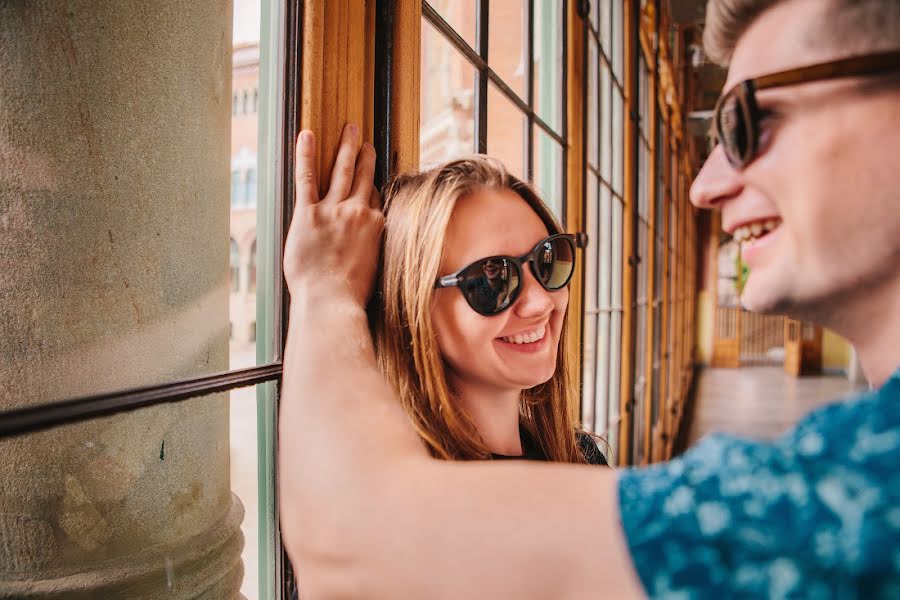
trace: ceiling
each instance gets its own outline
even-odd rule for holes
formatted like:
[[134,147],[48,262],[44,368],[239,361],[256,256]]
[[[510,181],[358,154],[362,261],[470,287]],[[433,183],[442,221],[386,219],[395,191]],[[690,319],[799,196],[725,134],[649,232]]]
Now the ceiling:
[[689,24],[697,24],[703,22],[705,13],[706,0],[671,0],[670,5],[672,19],[677,23],[684,25]]

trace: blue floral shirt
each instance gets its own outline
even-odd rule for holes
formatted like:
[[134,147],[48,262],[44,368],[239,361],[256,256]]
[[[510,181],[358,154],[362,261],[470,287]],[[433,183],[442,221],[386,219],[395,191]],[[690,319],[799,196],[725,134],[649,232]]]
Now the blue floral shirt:
[[771,444],[716,434],[708,437],[677,460],[648,468],[623,471],[619,480],[619,498],[623,527],[634,565],[649,596],[656,598],[677,599],[768,598],[900,598],[900,370],[881,389],[813,412],[788,433]]

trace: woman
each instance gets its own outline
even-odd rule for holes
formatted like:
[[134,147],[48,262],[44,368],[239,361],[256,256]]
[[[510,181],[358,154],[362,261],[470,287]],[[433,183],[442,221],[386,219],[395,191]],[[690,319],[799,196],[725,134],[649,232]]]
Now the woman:
[[385,189],[385,243],[372,317],[379,364],[420,436],[435,457],[457,460],[512,458],[578,463],[607,464],[590,435],[577,433],[571,409],[576,406],[566,351],[568,283],[574,270],[574,236],[564,235],[553,216],[529,185],[508,173],[500,162],[480,155],[452,161],[429,171],[399,176]]

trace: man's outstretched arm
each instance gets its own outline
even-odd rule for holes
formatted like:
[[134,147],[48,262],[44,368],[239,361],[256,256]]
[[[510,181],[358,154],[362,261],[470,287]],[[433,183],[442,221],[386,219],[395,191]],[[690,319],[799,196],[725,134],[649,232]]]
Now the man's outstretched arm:
[[430,458],[377,368],[364,307],[373,285],[383,219],[372,185],[375,152],[367,146],[357,155],[358,135],[348,127],[345,131],[327,196],[320,200],[317,190],[311,134],[304,134],[298,146],[297,180],[298,204],[285,252],[285,275],[293,295],[281,401],[279,467],[283,534],[288,551],[297,568],[304,592],[312,597],[413,598],[583,598],[603,596],[627,597],[641,594],[619,527],[614,472],[573,465],[437,461]]

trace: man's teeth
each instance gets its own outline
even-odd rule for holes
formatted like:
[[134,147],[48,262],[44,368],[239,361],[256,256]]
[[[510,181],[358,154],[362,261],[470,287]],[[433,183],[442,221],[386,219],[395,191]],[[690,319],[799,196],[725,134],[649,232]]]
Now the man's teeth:
[[540,340],[544,337],[546,331],[546,327],[542,327],[542,328],[522,334],[518,334],[514,336],[500,338],[504,341],[509,343],[518,344],[533,343]]
[[751,240],[771,231],[781,224],[781,219],[768,219],[763,221],[759,221],[738,228],[734,231],[733,236],[734,240],[740,243]]

